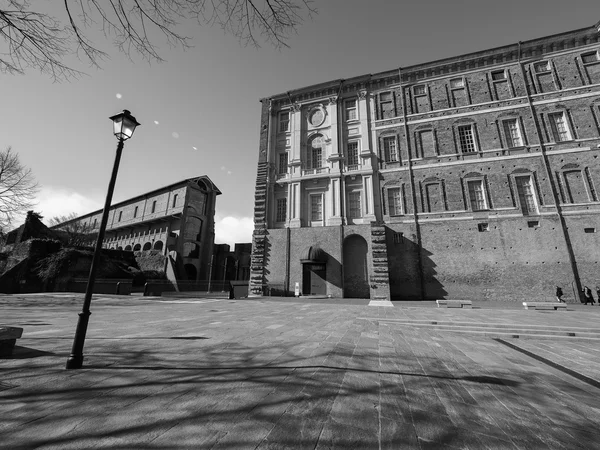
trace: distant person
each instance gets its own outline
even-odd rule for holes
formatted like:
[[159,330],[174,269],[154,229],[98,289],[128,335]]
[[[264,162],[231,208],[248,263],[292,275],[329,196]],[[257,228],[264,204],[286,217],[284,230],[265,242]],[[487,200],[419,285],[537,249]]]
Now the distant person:
[[562,290],[561,287],[557,286],[556,287],[556,295],[555,293],[558,302],[564,302],[562,299],[563,294],[564,295]]
[[582,289],[584,304],[586,305],[589,303],[588,302],[593,306],[595,302],[593,296],[592,297],[592,292],[590,288],[586,286],[584,286],[583,291]]

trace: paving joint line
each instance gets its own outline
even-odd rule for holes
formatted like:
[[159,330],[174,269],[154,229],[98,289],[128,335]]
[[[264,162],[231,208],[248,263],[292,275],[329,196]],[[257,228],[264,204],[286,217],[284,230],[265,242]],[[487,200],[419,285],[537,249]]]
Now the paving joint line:
[[555,369],[567,374],[596,388],[600,389],[600,381],[594,379],[564,366],[544,357],[506,341],[500,338],[492,338],[496,341],[510,348],[526,355]]

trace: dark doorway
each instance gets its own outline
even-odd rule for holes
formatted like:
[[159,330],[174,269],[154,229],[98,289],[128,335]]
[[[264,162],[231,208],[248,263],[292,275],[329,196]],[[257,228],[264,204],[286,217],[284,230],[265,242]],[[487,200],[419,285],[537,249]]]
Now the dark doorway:
[[303,266],[303,282],[302,293],[305,295],[326,295],[326,264],[305,263]]
[[356,235],[351,235],[344,240],[343,249],[344,290],[344,297],[349,298],[370,298],[370,291],[368,283],[368,269],[367,258],[368,246],[366,241],[362,236]]
[[187,279],[189,280],[196,281],[197,271],[195,266],[191,264],[185,264],[184,268],[186,273]]

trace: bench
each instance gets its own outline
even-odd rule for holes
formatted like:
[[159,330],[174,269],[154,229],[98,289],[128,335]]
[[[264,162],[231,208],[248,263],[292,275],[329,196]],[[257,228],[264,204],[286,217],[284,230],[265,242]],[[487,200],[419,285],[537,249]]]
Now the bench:
[[472,301],[468,300],[436,300],[437,306],[438,308],[442,307],[451,308],[466,308],[471,309],[472,307]]
[[23,332],[23,328],[15,327],[0,327],[0,357],[11,356],[17,339],[21,337]]
[[545,310],[561,310],[567,311],[567,304],[559,302],[523,302],[524,309]]

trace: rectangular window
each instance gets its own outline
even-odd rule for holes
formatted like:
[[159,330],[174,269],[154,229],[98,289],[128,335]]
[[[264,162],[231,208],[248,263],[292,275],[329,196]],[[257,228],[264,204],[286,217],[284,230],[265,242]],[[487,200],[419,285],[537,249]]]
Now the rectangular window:
[[283,174],[287,173],[288,169],[288,154],[286,151],[285,153],[281,153],[279,154],[279,158],[278,173]]
[[276,222],[285,222],[286,220],[287,199],[285,198],[279,198],[281,199],[277,199],[276,212]]
[[518,147],[523,146],[523,142],[518,121],[517,119],[509,119],[503,121],[503,125],[508,149],[509,148]]
[[520,176],[515,178],[519,200],[522,212],[524,216],[526,216],[538,214],[538,208],[531,176]]
[[567,122],[566,117],[564,112],[549,114],[549,119],[553,137],[555,142],[569,141],[572,139],[570,131]]
[[432,130],[427,130],[419,133],[420,148],[421,150],[420,155],[417,155],[417,157],[427,157],[436,156],[434,137]]
[[314,169],[321,168],[322,166],[322,149],[320,148],[312,148],[311,151],[311,162],[312,166],[310,168]]
[[119,214],[118,218],[118,222],[120,222],[122,219],[122,213],[124,212],[120,211]]
[[361,206],[361,193],[359,190],[354,192],[350,192],[348,196],[348,208],[349,218],[358,218],[362,217]]
[[393,235],[393,243],[396,244],[401,244],[404,242],[403,233],[401,232],[394,232]]
[[421,96],[426,95],[426,92],[425,85],[418,85],[413,87],[413,95],[416,96]]
[[543,62],[538,62],[534,64],[534,69],[536,73],[541,73],[550,72],[550,65],[548,61],[541,61]]
[[178,195],[179,194],[175,194],[173,197],[172,208],[176,207]]
[[507,79],[507,78],[505,70],[499,70],[501,71],[497,71],[491,72],[491,77],[493,81],[503,81]]
[[483,210],[487,209],[487,206],[484,191],[483,180],[469,180],[467,183],[468,187],[471,209],[474,211]]
[[152,206],[151,213],[155,213],[156,207],[156,201],[153,201]]
[[138,206],[135,206],[134,213],[133,217],[136,218],[137,216],[138,210]]
[[350,169],[350,170],[354,170],[358,169],[359,161],[358,145],[358,141],[354,141],[347,144],[347,163]]
[[402,215],[402,205],[401,188],[389,188],[387,194],[388,192],[388,211],[390,216],[395,216]]
[[399,158],[396,137],[394,136],[383,137],[384,157],[386,162],[395,162],[399,161]]
[[595,52],[586,53],[581,55],[582,60],[584,64],[594,63],[599,61],[599,56],[597,51],[593,51]]
[[350,121],[359,119],[358,118],[357,111],[357,100],[355,99],[350,99],[352,100],[347,100],[345,103],[346,121]]
[[393,97],[391,91],[386,93],[381,93],[379,96],[379,119],[383,119],[395,117]]
[[463,125],[458,127],[459,140],[461,153],[465,153],[476,152],[477,150],[475,143],[474,134],[474,125]]
[[450,87],[453,89],[461,89],[465,87],[464,80],[463,78],[456,78],[450,80]]
[[281,112],[279,116],[279,132],[285,132],[289,131],[290,121],[290,113],[288,112]]
[[323,220],[322,197],[322,195],[310,195],[310,203],[311,209],[310,213],[311,221],[319,221]]

